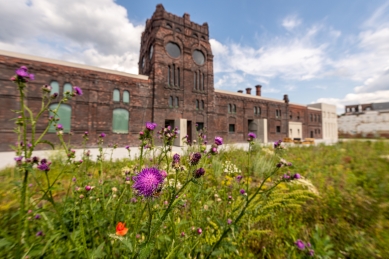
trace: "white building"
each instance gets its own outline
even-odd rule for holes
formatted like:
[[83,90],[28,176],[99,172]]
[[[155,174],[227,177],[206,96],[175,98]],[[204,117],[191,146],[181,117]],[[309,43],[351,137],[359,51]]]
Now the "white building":
[[338,123],[336,111],[336,106],[334,105],[323,103],[317,103],[313,104],[309,104],[308,106],[314,108],[320,109],[322,113],[321,117],[322,119],[322,135],[323,139],[327,142],[336,142],[338,139]]
[[389,135],[389,101],[384,103],[373,103],[369,104],[349,105],[345,107],[345,113],[338,118],[339,130],[340,133],[353,135],[360,134],[364,136],[369,135],[379,136],[382,135]]

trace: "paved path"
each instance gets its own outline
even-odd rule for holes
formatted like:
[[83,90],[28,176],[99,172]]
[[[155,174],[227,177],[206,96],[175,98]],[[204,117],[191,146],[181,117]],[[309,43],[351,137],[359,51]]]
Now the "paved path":
[[[14,166],[15,164],[14,158],[15,156],[15,152],[0,152],[0,170],[4,168]],[[41,158],[49,158],[57,153],[64,152],[60,150],[44,150],[42,151],[37,151],[33,152],[33,156],[37,156]],[[112,158],[113,160],[127,158],[128,156],[128,151],[124,148],[118,148],[113,151]],[[223,145],[221,148],[226,149],[233,147],[240,148],[247,150],[248,148],[248,142],[244,143],[239,143]],[[138,157],[140,153],[138,147],[130,148],[131,152],[131,158]],[[98,148],[90,148],[91,159],[95,159],[99,153]],[[184,151],[185,147],[173,147],[172,152],[182,154]],[[111,148],[104,148],[105,158],[109,160],[111,153]],[[76,158],[80,159],[82,156],[83,149],[76,149]],[[326,142],[322,140],[315,140],[315,144],[323,143],[328,144],[332,144]],[[209,144],[206,149],[209,150],[210,146]],[[272,143],[267,144],[272,146]]]
[[[14,157],[15,159],[15,152],[0,152],[0,170],[4,168],[14,166],[15,164]],[[54,155],[60,153],[65,153],[61,150],[41,150],[39,151],[34,151],[32,155],[42,158],[49,158]],[[112,158],[114,160],[119,159],[128,158],[128,151],[124,148],[117,148],[113,151]],[[233,147],[240,148],[247,150],[248,146],[248,143],[238,143],[234,144],[228,145],[223,145],[222,148],[229,148]],[[131,152],[131,158],[139,157],[140,151],[138,147],[130,148]],[[91,157],[91,159],[95,159],[99,153],[98,148],[89,148]],[[175,147],[174,145],[172,152],[181,154],[185,151],[185,147]],[[111,148],[104,148],[105,158],[109,159],[111,155]],[[80,159],[82,156],[83,149],[75,149],[76,153],[76,158]],[[210,146],[209,144],[206,149],[209,150]]]

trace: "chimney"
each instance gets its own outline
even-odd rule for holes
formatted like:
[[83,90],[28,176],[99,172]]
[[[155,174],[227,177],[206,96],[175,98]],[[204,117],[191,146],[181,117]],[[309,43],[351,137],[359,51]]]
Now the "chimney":
[[246,94],[251,95],[251,89],[253,88],[246,88]]
[[261,96],[261,87],[263,86],[259,85],[254,86],[256,87],[256,96]]
[[236,92],[240,93],[243,93],[243,90],[239,90]]
[[287,94],[285,94],[283,100],[286,102],[284,103],[289,103],[289,99]]

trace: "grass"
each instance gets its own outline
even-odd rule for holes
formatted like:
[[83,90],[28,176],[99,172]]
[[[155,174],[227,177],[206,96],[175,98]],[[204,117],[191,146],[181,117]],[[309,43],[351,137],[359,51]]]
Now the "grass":
[[[86,161],[78,167],[64,165],[64,159],[59,155],[50,159],[52,165],[49,175],[50,183],[58,179],[51,189],[57,207],[53,207],[43,195],[47,186],[43,172],[35,170],[29,182],[32,186],[28,188],[28,208],[30,212],[26,217],[25,246],[23,252],[31,258],[56,258],[71,257],[94,258],[203,258],[227,226],[228,219],[234,219],[237,210],[246,199],[239,190],[251,191],[263,180],[279,160],[269,149],[256,146],[249,162],[247,152],[237,149],[230,149],[210,158],[203,156],[200,166],[205,168],[206,174],[194,184],[190,184],[172,207],[173,212],[161,224],[157,224],[170,199],[167,191],[162,191],[160,196],[148,202],[136,196],[122,172],[124,167],[128,167],[132,176],[135,172],[131,169],[138,164],[137,160],[125,159],[113,162],[103,161],[104,182],[99,174],[99,164],[91,161]],[[213,252],[212,258],[303,258],[308,256],[306,252],[298,250],[294,243],[299,239],[311,243],[315,258],[389,258],[389,161],[385,156],[389,155],[389,143],[381,141],[370,142],[348,141],[329,146],[290,147],[282,156],[285,160],[293,162],[293,167],[284,168],[275,176],[266,181],[264,190],[270,189],[285,172],[300,173],[306,180],[279,183],[271,194],[260,195],[248,208],[247,213],[222,242],[219,248]],[[18,209],[19,190],[21,182],[20,172],[13,167],[0,171],[0,257],[13,258]],[[158,226],[158,231],[152,241],[143,247],[149,231],[147,205],[151,207],[154,223],[151,233]],[[115,236],[115,227],[118,221],[125,222],[129,231],[125,238]],[[179,182],[184,183],[191,167],[182,155],[182,163],[186,168],[178,177]],[[152,166],[157,162],[147,157],[145,166]],[[226,160],[236,166],[236,170],[226,168]],[[96,186],[90,193],[83,190],[86,185]],[[167,162],[161,162],[158,167],[168,169]],[[238,174],[244,176],[240,182],[235,179]],[[174,179],[173,173],[169,171],[168,179]],[[44,236],[35,236],[41,230]],[[70,233],[70,238],[65,235],[66,230]],[[38,213],[41,219],[34,219]],[[246,178],[248,171],[253,172]]]

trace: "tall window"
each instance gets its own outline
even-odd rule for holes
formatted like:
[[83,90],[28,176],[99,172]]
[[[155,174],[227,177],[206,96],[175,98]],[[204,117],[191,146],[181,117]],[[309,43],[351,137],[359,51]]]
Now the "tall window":
[[180,68],[177,68],[177,86],[180,86]]
[[203,100],[201,100],[201,101],[201,108],[203,111],[205,104]]
[[114,89],[113,94],[113,101],[115,102],[119,102],[120,100],[120,91],[118,89]]
[[170,74],[171,68],[169,64],[168,68],[167,81],[168,85],[170,85]]
[[311,113],[310,115],[310,121],[312,122],[313,121],[313,117]]
[[176,85],[176,76],[175,72],[176,68],[174,63],[173,66],[173,68],[172,75],[173,73],[172,77],[173,79],[172,82],[173,80],[172,85]]
[[199,86],[200,84],[199,90],[203,90],[203,86],[202,73],[201,74],[199,70]]
[[197,72],[194,72],[194,89],[197,89]]
[[199,109],[199,101],[200,100],[196,99],[196,109]]
[[202,90],[205,90],[205,78],[204,80],[205,77],[203,72],[202,77]]
[[64,86],[63,92],[65,96],[66,91],[67,92],[72,93],[73,89],[72,90],[72,85],[69,83],[65,83]]
[[257,114],[257,107],[254,107],[254,114]]
[[130,102],[130,98],[129,93],[128,91],[124,91],[123,94],[123,102],[125,103],[129,103]]
[[281,126],[276,126],[276,131],[277,133],[281,133]]
[[236,106],[235,103],[232,107],[233,110],[231,111],[234,113],[236,113]]
[[257,114],[260,115],[261,113],[261,108],[259,106],[257,109]]
[[235,124],[229,124],[229,133],[234,133],[235,131]]
[[[52,112],[50,112],[49,116],[52,116],[56,118],[59,118],[59,121],[57,123],[62,125],[63,127],[63,132],[67,133],[70,132],[71,126],[71,106],[70,106],[66,104],[61,104],[56,114],[55,114]],[[56,132],[56,130],[53,124],[52,123],[49,129],[49,132]],[[51,104],[49,108],[52,110],[56,109],[58,104]]]
[[59,85],[57,81],[51,81],[50,85],[52,89],[51,88],[51,93],[50,93],[51,95],[55,93],[59,93]]
[[168,105],[169,103],[169,107],[173,107],[173,96],[170,96],[169,98]]
[[113,114],[112,131],[115,133],[128,133],[129,131],[129,113],[128,111],[124,109],[119,108],[113,110]]
[[179,98],[177,97],[175,97],[175,107],[179,107]]
[[231,113],[232,111],[232,105],[230,104],[228,104],[228,113]]

